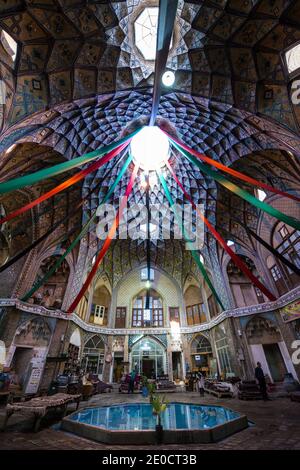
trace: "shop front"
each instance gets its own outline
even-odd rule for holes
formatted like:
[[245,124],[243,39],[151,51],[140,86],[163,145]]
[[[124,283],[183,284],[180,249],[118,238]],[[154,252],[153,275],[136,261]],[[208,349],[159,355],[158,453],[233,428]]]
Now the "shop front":
[[204,335],[199,334],[192,340],[191,347],[191,356],[192,372],[203,372],[207,376],[211,376],[214,371],[215,373],[215,362],[213,356],[211,345],[208,339]]
[[256,366],[257,362],[260,362],[264,371],[268,376],[271,382],[282,382],[286,374],[289,373],[297,380],[297,375],[286,345],[284,341],[274,315],[270,314],[266,314],[265,316],[256,316],[248,321],[246,328],[246,334],[253,362],[253,368]]
[[156,340],[150,337],[144,337],[133,345],[131,350],[130,357],[131,370],[135,370],[139,374],[145,375],[149,378],[160,376],[166,374],[166,351],[163,345]]
[[100,336],[96,335],[88,340],[84,345],[82,361],[82,368],[84,373],[88,373],[97,374],[101,378],[102,378],[104,362],[105,346],[103,340]]

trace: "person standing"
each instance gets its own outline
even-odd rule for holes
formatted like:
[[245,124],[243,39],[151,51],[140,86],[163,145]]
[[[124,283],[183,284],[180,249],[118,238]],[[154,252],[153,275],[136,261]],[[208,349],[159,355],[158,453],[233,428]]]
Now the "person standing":
[[194,384],[194,380],[192,374],[190,373],[188,380],[188,391],[189,391],[193,392]]
[[198,386],[198,391],[199,389],[200,396],[204,396],[205,390],[204,392],[205,380],[203,374],[200,373],[198,376],[197,382]]
[[255,376],[258,382],[261,394],[262,394],[263,400],[269,400],[269,398],[267,394],[267,387],[264,373],[260,362],[257,362],[257,366],[255,369]]
[[130,375],[128,387],[128,394],[131,393],[133,394],[134,392],[134,385],[136,377],[136,372],[133,370]]

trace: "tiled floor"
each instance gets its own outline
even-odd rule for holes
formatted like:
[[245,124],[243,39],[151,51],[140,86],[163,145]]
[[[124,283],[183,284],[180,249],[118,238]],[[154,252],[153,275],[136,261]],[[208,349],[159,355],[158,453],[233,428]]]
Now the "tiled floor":
[[[247,415],[248,419],[256,425],[215,444],[197,444],[183,445],[182,449],[290,449],[300,449],[300,403],[294,403],[286,398],[280,398],[269,402],[257,401],[240,401],[236,399],[218,399],[211,396],[206,396],[200,399],[198,393],[173,393],[166,397],[170,401],[175,401],[223,405]],[[86,440],[53,428],[54,421],[43,423],[41,429],[38,433],[32,433],[30,429],[32,422],[30,418],[15,414],[10,420],[6,431],[0,434],[0,449],[24,450],[61,449],[121,449],[140,448],[154,449],[156,447],[110,446]],[[105,394],[94,397],[88,402],[82,402],[81,407],[127,402],[149,402],[138,395],[131,396],[123,395],[114,392],[110,394]],[[3,405],[0,409],[0,427],[3,422],[5,411]],[[181,448],[180,444],[178,445],[161,446],[161,449]],[[74,410],[69,407],[70,412]]]

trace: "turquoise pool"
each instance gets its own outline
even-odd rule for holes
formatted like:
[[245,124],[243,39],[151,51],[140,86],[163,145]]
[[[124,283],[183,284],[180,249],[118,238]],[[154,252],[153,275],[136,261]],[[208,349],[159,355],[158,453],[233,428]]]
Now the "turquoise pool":
[[[73,414],[68,418],[74,422],[97,427],[111,431],[136,431],[140,430],[144,431],[155,430],[156,418],[152,413],[152,408],[150,404],[121,404],[102,407],[84,409]],[[203,430],[212,428],[219,425],[225,424],[240,417],[240,414],[229,409],[219,406],[208,406],[180,403],[169,403],[166,410],[162,415],[162,425],[165,430]]]

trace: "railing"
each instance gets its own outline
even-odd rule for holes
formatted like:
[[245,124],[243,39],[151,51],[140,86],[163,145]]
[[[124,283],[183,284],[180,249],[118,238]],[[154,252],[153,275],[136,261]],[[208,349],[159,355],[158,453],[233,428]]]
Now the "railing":
[[[274,302],[268,302],[247,307],[242,307],[225,311],[221,313],[206,323],[192,326],[181,326],[181,333],[193,333],[208,330],[230,317],[239,317],[277,310],[300,298],[300,285],[290,292],[285,294]],[[108,334],[125,335],[134,332],[136,334],[144,334],[143,330],[136,327],[129,329],[119,329],[106,327],[102,327],[94,325],[89,325],[75,314],[70,315],[60,310],[54,310],[48,309],[42,306],[23,302],[17,299],[0,299],[0,308],[9,307],[14,307],[22,311],[30,313],[69,320],[71,320],[83,329],[90,332]],[[148,334],[162,334],[170,332],[170,328],[164,327],[149,327]]]
[[[139,328],[159,327],[163,327],[163,309],[161,308],[150,309],[148,310],[141,308],[132,308],[132,327],[134,328],[141,327]],[[146,319],[148,313],[150,318],[150,320]]]

